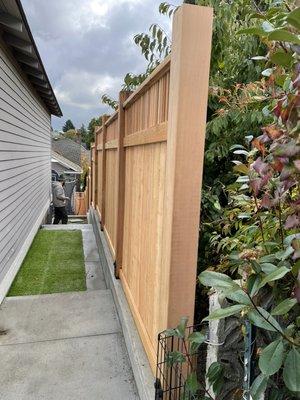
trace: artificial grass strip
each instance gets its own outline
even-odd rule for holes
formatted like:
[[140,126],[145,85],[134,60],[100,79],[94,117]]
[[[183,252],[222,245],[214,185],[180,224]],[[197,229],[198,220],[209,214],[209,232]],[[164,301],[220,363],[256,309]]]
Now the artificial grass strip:
[[56,230],[40,230],[37,234],[9,291],[8,296],[16,296],[46,294],[75,291],[82,291],[86,290],[86,280],[82,236],[82,232],[79,230],[70,231]]

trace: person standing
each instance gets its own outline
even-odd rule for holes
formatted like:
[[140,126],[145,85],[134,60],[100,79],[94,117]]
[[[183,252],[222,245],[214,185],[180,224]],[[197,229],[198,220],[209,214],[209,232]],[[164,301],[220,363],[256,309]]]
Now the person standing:
[[63,176],[61,175],[58,179],[58,181],[54,181],[52,185],[53,202],[54,210],[54,219],[53,224],[58,224],[61,220],[63,225],[68,223],[68,216],[66,208],[66,202],[70,198],[66,197],[65,192],[63,187],[65,184],[65,180]]

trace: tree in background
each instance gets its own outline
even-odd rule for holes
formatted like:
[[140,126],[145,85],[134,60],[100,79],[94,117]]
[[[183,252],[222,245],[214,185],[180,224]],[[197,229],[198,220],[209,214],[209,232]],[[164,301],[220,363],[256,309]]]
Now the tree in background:
[[101,126],[102,122],[102,117],[95,117],[91,119],[88,125],[88,126],[85,137],[85,142],[87,146],[88,150],[89,149],[91,144],[94,140],[94,130],[96,126]]
[[71,120],[69,118],[65,123],[62,129],[64,133],[65,132],[66,132],[70,130],[74,130],[75,128],[75,127]]
[[66,138],[70,139],[78,143],[82,142],[81,141],[81,138],[78,130],[74,129],[69,129],[69,130],[63,133],[62,136]]
[[87,149],[90,149],[91,142],[95,141],[94,140],[94,130],[95,126],[100,125],[101,125],[101,117],[97,118],[93,117],[90,121],[87,130],[84,124],[81,125],[80,129],[76,129],[73,124],[71,120],[67,120],[64,126],[63,127],[63,132],[62,136],[73,140],[77,142],[77,143],[81,143],[85,145]]
[[87,129],[86,129],[84,124],[83,123],[78,131],[79,134],[81,139],[81,143],[87,148],[91,147],[90,146],[88,135]]

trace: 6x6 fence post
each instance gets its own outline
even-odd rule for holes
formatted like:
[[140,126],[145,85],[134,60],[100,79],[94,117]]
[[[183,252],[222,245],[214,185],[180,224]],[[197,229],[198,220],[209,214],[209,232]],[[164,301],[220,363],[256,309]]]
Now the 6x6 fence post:
[[101,175],[102,179],[101,190],[101,202],[100,206],[101,220],[101,228],[103,231],[103,228],[105,224],[105,202],[106,180],[106,152],[105,148],[107,128],[105,124],[108,118],[108,116],[103,114],[102,119],[102,141],[101,145],[102,149],[102,156]]
[[123,107],[124,101],[130,96],[131,92],[129,91],[121,91],[119,94],[118,126],[118,137],[117,160],[117,193],[116,197],[117,201],[116,214],[116,238],[115,261],[115,274],[116,278],[119,278],[119,273],[122,263],[123,239],[124,217],[124,206],[125,198],[124,200],[125,188],[125,154],[124,147],[125,125],[125,111]]
[[98,148],[99,140],[99,135],[97,129],[99,127],[95,127],[94,133],[95,141],[95,149],[94,147],[95,152],[94,171],[95,182],[94,195],[94,203],[95,201],[94,207],[97,208],[98,204],[98,178],[99,174],[98,167],[98,156],[99,152]]
[[166,176],[164,215],[162,278],[162,289],[163,297],[162,302],[165,312],[162,329],[178,325],[180,317],[185,316],[189,317],[189,323],[193,324],[194,312],[200,209],[202,176],[204,152],[209,75],[213,12],[212,8],[184,4],[174,15],[173,27],[171,61],[167,143]]

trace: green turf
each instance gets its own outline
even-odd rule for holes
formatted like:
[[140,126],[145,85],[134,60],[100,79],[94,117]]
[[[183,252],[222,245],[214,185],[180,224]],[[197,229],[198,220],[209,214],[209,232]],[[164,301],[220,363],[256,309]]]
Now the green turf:
[[84,261],[82,238],[82,232],[79,230],[70,231],[40,230],[37,234],[9,291],[8,296],[15,296],[45,294],[86,290],[86,285]]

